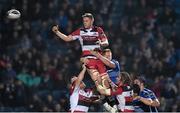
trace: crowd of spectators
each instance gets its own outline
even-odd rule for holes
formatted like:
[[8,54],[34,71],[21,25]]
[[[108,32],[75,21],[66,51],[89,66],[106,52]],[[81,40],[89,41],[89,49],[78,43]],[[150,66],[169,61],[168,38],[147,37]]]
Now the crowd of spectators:
[[[180,36],[176,30],[177,26],[178,15],[174,9],[172,4],[177,0],[120,0],[119,2],[125,3],[123,7],[121,18],[119,18],[119,24],[114,25],[111,17],[110,16],[113,11],[113,7],[116,0],[105,0],[105,3],[100,0],[1,0],[4,5],[0,5],[1,10],[0,27],[0,111],[68,111],[69,107],[69,80],[71,76],[78,74],[81,67],[81,65],[79,61],[81,52],[79,43],[77,41],[66,43],[58,39],[51,31],[51,27],[56,24],[60,26],[60,30],[67,34],[81,26],[81,15],[85,12],[91,12],[95,18],[95,25],[103,27],[107,36],[109,37],[110,47],[113,52],[113,57],[120,61],[121,70],[129,72],[133,75],[144,75],[148,82],[147,86],[155,92],[161,103],[158,111],[179,111],[180,109],[180,82]],[[22,17],[17,20],[8,20],[5,16],[5,12],[10,8],[15,8],[21,11]],[[102,106],[98,103],[90,107],[90,111],[102,111]],[[85,78],[85,83],[91,83],[89,76],[87,74]]]

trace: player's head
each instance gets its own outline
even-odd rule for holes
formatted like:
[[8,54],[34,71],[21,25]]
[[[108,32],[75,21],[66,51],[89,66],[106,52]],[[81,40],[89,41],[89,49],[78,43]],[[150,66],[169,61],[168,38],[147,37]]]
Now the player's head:
[[145,78],[142,76],[138,76],[140,77],[136,77],[134,80],[134,84],[140,85],[138,86],[140,87],[144,87],[145,82]]
[[[73,85],[76,81],[78,78],[77,76],[73,76],[71,79],[71,84]],[[84,89],[86,86],[84,82],[82,80],[80,84],[80,89]]]
[[112,53],[110,49],[104,49],[103,52],[103,56],[110,60],[112,60]]
[[92,27],[94,20],[94,18],[92,14],[90,13],[84,13],[86,14],[82,15],[83,20],[83,24],[85,28],[89,28]]
[[123,85],[124,84],[131,85],[132,83],[132,79],[130,75],[126,72],[120,72],[119,76],[117,78],[118,85]]

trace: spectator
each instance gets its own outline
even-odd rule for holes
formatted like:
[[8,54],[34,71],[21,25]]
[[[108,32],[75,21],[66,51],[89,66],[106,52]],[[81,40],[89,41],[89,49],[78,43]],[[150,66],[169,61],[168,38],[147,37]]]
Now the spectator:
[[21,81],[17,80],[16,79],[14,85],[15,83],[15,90],[16,94],[15,99],[16,103],[15,106],[20,107],[18,106],[23,106],[27,104],[28,99],[25,87]]
[[41,79],[42,78],[37,76],[35,71],[33,70],[32,69],[31,74],[26,73],[26,69],[24,68],[22,73],[17,76],[18,79],[23,82],[26,86],[31,87],[37,87],[40,83]]
[[54,106],[55,108],[56,103],[53,99],[53,98],[51,94],[48,94],[46,98],[46,101],[45,102],[48,109],[48,111],[54,111]]
[[61,112],[61,108],[62,109],[60,104],[56,103],[58,104],[55,104],[54,111],[57,112]]
[[172,78],[169,77],[169,79],[168,77],[165,85],[165,87],[162,93],[163,95],[162,96],[166,99],[173,99],[173,97],[175,97],[177,93],[177,88],[173,82]]
[[7,62],[6,65],[6,71],[4,73],[4,82],[8,81],[9,80],[17,78],[16,77],[16,71],[12,68],[12,64],[9,62]]
[[44,90],[52,90],[53,88],[53,83],[52,79],[49,74],[50,73],[45,72],[42,77],[41,82],[39,85],[39,89]]
[[12,78],[10,78],[4,85],[2,92],[2,101],[4,106],[9,107],[7,106],[14,107],[16,106],[15,95],[16,97],[16,91],[15,93],[16,89],[16,88],[14,84],[14,79]]
[[43,102],[42,101],[37,94],[35,94],[32,96],[33,97],[29,99],[28,105],[29,111],[34,112],[38,112],[43,111],[43,106],[42,108]]

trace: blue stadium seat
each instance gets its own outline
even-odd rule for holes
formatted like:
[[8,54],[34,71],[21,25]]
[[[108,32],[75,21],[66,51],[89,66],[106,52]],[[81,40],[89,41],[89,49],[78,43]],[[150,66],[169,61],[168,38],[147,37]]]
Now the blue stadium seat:
[[14,110],[14,112],[27,112],[27,109],[24,107],[15,107]]
[[37,94],[42,100],[46,99],[46,96],[51,92],[48,90],[40,90],[42,91],[38,91]]
[[62,91],[58,90],[54,90],[52,93],[54,100],[59,100],[62,94]]
[[0,112],[13,112],[13,109],[10,107],[0,107]]

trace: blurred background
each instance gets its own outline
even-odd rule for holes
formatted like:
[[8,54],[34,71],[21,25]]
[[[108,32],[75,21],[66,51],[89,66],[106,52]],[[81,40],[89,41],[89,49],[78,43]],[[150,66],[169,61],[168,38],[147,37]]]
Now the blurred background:
[[[69,107],[69,83],[70,77],[78,74],[81,68],[81,64],[79,62],[81,51],[78,41],[66,43],[58,39],[51,31],[51,27],[56,24],[60,25],[60,29],[63,33],[68,34],[75,30],[82,25],[82,20],[81,15],[86,12],[89,12],[93,14],[95,18],[95,25],[101,26],[104,30],[109,39],[110,47],[113,53],[113,58],[117,59],[120,63],[122,71],[126,71],[134,75],[142,75],[146,77],[147,82],[146,86],[154,91],[161,103],[159,111],[173,112],[180,111],[180,37],[180,0],[0,0],[0,111],[68,111]],[[5,17],[7,11],[12,8],[18,9],[21,13],[22,17],[17,20],[9,20]],[[102,106],[99,104],[95,104],[90,107],[90,111],[102,111]],[[88,74],[84,80],[88,88],[93,85]]]

